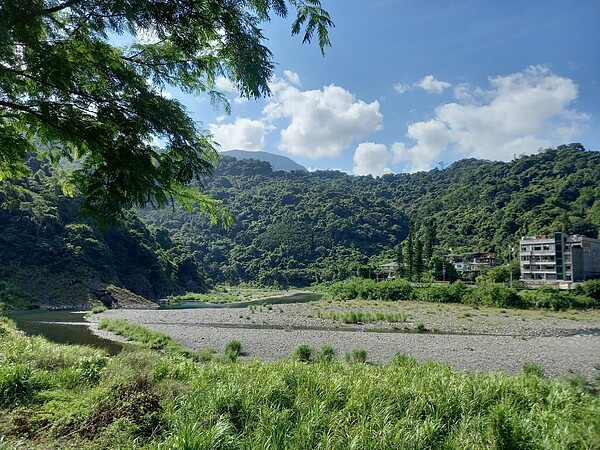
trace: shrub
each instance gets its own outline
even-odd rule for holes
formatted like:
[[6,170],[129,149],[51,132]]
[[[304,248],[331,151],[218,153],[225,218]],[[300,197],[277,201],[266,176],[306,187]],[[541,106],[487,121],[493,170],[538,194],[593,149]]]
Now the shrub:
[[200,362],[208,362],[212,360],[216,352],[215,349],[214,349],[210,347],[206,347],[208,348],[204,348],[197,351],[194,359]]
[[477,288],[472,290],[470,295],[465,299],[465,303],[471,303],[489,306],[504,307],[504,308],[513,307],[518,307],[522,305],[522,301],[517,292],[514,288],[506,286],[502,284],[486,282],[486,281],[479,280],[477,284]]
[[590,280],[583,283],[582,288],[585,294],[586,295],[600,302],[600,280]]
[[329,298],[342,300],[365,299],[389,301],[408,300],[414,299],[415,295],[414,287],[408,281],[403,279],[387,280],[377,282],[374,280],[354,277],[344,281],[334,283],[327,288],[327,297]]

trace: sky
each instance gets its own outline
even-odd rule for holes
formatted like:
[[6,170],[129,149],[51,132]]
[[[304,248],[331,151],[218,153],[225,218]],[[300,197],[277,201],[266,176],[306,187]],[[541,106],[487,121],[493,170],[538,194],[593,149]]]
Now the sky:
[[200,125],[211,132],[222,150],[236,149],[265,151],[287,156],[311,170],[338,170],[357,175],[412,172],[442,168],[462,158],[510,161],[521,154],[534,154],[540,149],[579,141],[588,151],[600,149],[600,0],[453,0],[321,0],[336,26],[330,32],[331,45],[323,58],[316,43],[302,45],[300,38],[290,36],[291,19],[275,18],[263,26],[277,66],[270,84],[272,96],[259,100],[240,99],[228,79],[219,79],[217,84],[231,102],[231,114],[210,104],[207,98],[177,95]]

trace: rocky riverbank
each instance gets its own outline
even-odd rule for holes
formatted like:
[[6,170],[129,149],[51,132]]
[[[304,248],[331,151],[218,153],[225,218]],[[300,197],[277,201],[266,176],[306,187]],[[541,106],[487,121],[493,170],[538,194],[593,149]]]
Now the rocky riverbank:
[[[434,360],[448,363],[458,370],[493,372],[519,373],[524,363],[535,363],[542,367],[549,377],[557,378],[576,372],[592,380],[598,375],[600,364],[600,311],[574,311],[560,312],[503,310],[492,308],[474,308],[461,305],[444,305],[415,302],[382,303],[374,302],[333,302],[319,301],[301,304],[268,305],[246,308],[213,308],[174,310],[111,310],[93,316],[91,320],[96,322],[103,318],[121,318],[170,335],[190,349],[211,347],[220,352],[228,341],[236,339],[242,342],[245,357],[269,360],[288,356],[298,345],[307,344],[315,348],[327,345],[334,347],[338,358],[357,348],[368,350],[368,362],[377,364],[388,362],[398,350],[423,360]],[[338,318],[348,311],[392,313],[405,320],[392,323],[383,321],[348,324]]]

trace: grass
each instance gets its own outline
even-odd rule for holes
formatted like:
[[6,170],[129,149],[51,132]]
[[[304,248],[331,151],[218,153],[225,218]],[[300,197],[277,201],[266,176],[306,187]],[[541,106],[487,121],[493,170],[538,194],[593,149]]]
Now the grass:
[[[218,359],[200,365],[179,354],[139,348],[109,358],[103,351],[83,347],[54,344],[37,337],[28,337],[18,333],[9,321],[0,317],[0,449],[100,449],[104,448],[149,450],[267,448],[312,449],[438,449],[565,449],[592,449],[600,446],[600,397],[578,381],[552,381],[541,377],[532,369],[519,376],[455,372],[447,365],[430,362],[420,363],[407,355],[399,354],[388,364],[377,366],[333,360],[321,362],[319,356],[310,364],[288,359],[274,362],[240,361],[234,364]],[[356,350],[357,362],[367,352]]]
[[339,311],[333,310],[318,314],[319,318],[324,318],[342,322],[348,324],[367,323],[380,322],[399,323],[406,322],[407,318],[406,314],[402,312],[372,312],[356,310],[346,311]]
[[169,299],[171,303],[194,302],[200,302],[220,304],[226,303],[243,302],[262,299],[284,294],[286,291],[266,288],[233,287],[229,286],[220,286],[220,287],[207,293],[190,293],[179,296],[171,296]]

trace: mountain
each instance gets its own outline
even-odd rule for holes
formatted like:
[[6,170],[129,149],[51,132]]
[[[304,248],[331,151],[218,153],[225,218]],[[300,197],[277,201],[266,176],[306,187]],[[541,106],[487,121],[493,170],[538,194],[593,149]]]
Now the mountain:
[[239,159],[255,159],[268,162],[272,167],[274,171],[281,171],[288,172],[296,170],[307,172],[306,168],[287,157],[266,152],[260,151],[232,150],[221,152],[221,154]]
[[586,150],[579,144],[570,144],[519,157],[508,163],[471,159],[461,160],[446,168],[411,174],[387,174],[381,177],[355,176],[333,171],[299,172],[274,172],[267,163],[254,160],[237,160],[223,156],[213,177],[204,181],[205,188],[230,211],[234,219],[233,228],[225,230],[198,214],[190,215],[182,210],[142,211],[142,217],[149,223],[167,228],[173,238],[185,243],[201,262],[214,282],[253,282],[265,284],[300,285],[341,279],[394,257],[397,245],[406,239],[412,221],[416,238],[424,241],[427,234],[435,233],[435,252],[439,254],[484,251],[495,252],[507,259],[510,246],[515,247],[521,235],[543,234],[557,230],[597,237],[600,224],[600,153]]
[[121,222],[103,229],[79,216],[82,199],[76,196],[72,198],[63,195],[56,175],[50,165],[35,160],[30,162],[31,176],[15,182],[0,181],[0,308],[23,308],[35,306],[86,308],[99,301],[107,305],[152,305],[147,299],[155,300],[166,295],[206,289],[205,274],[192,254],[163,229],[145,225],[134,212],[128,212]]

